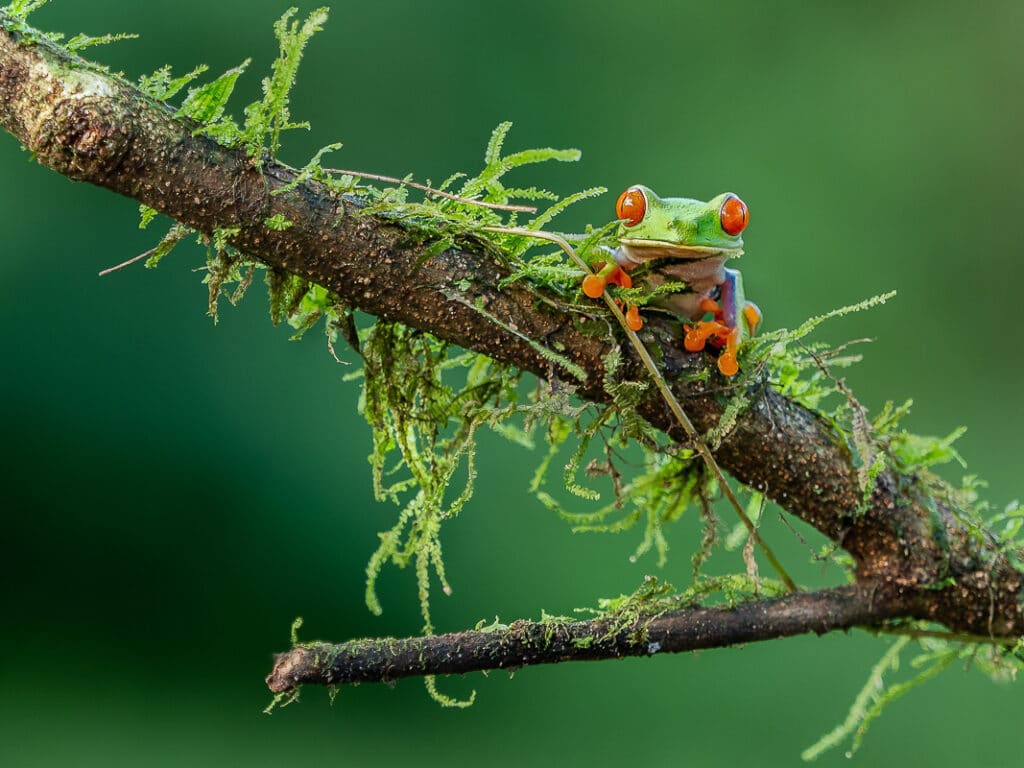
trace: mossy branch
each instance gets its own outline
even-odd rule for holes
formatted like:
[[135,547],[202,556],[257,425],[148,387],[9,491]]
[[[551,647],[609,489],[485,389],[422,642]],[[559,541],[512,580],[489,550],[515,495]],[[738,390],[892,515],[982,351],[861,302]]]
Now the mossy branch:
[[873,625],[914,609],[905,595],[885,594],[873,587],[850,585],[835,589],[800,593],[728,607],[695,607],[620,622],[611,617],[579,622],[557,617],[448,634],[399,639],[391,638],[360,639],[338,644],[316,642],[296,644],[292,650],[277,656],[266,685],[277,694],[305,684],[329,685],[350,683],[391,681],[406,677],[502,669],[513,670],[525,666],[569,661],[598,660],[683,652],[782,638],[812,632],[820,634],[861,625]]
[[[467,237],[460,247],[437,248],[385,216],[359,215],[360,204],[268,156],[252,157],[245,147],[228,148],[196,129],[201,127],[122,79],[98,70],[0,11],[0,123],[44,165],[70,178],[108,188],[264,262],[275,269],[325,287],[350,306],[390,321],[396,321],[548,379],[571,381],[579,397],[607,404],[613,398],[603,384],[612,344],[579,328],[572,317],[518,282],[500,288],[508,273],[493,244]],[[694,609],[664,620],[667,627],[701,627],[702,647],[866,623],[893,616],[936,621],[956,631],[986,636],[1024,635],[1020,601],[1022,578],[992,538],[959,520],[942,498],[931,498],[912,477],[881,469],[868,496],[847,441],[815,413],[756,381],[744,395],[748,403],[714,452],[721,467],[820,530],[854,557],[858,585],[847,590],[862,600],[846,620],[822,623],[835,607],[819,593],[795,595],[782,601],[753,603],[734,609]],[[659,367],[700,434],[715,428],[729,405],[719,378],[705,376],[706,357],[683,351],[669,324],[652,318],[644,328],[643,341],[660,352]],[[677,441],[687,440],[656,392],[638,406],[642,417]],[[787,616],[784,630],[758,630],[758,610]],[[619,375],[638,380],[645,376],[636,354],[624,358]],[[572,632],[601,631],[597,623],[582,622]],[[378,679],[395,675],[385,664]],[[607,655],[622,655],[613,642]],[[557,658],[593,658],[581,653]],[[807,610],[787,612],[795,604]]]

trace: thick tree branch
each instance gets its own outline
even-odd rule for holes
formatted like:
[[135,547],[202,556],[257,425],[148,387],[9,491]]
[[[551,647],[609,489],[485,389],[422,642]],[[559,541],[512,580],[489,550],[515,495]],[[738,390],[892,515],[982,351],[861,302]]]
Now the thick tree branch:
[[[526,339],[559,349],[588,375],[578,390],[581,397],[601,402],[609,400],[602,385],[603,363],[611,342],[579,331],[572,316],[537,305],[535,292],[514,288],[497,289],[504,269],[486,244],[449,250],[418,265],[426,245],[386,218],[353,215],[359,204],[330,194],[324,186],[310,180],[283,194],[271,195],[294,180],[297,172],[271,160],[256,164],[242,152],[218,145],[121,80],[97,72],[44,40],[28,41],[0,16],[0,124],[33,152],[40,163],[72,179],[89,182],[128,196],[204,233],[237,228],[231,244],[272,266],[318,282],[359,310],[415,327],[547,378],[562,376]],[[760,490],[846,549],[856,560],[858,581],[898,612],[872,602],[877,614],[822,624],[834,608],[826,593],[729,611],[707,609],[677,617],[684,626],[703,626],[701,637],[718,637],[718,644],[742,641],[735,619],[764,609],[789,622],[778,635],[841,626],[893,615],[936,620],[953,629],[985,635],[1020,635],[1024,630],[1020,604],[1021,576],[992,544],[971,535],[940,500],[924,497],[913,480],[885,471],[879,478],[867,510],[863,512],[855,465],[845,441],[815,414],[765,387],[751,392],[752,404],[716,453],[719,463],[741,481]],[[703,383],[694,379],[706,358],[684,352],[667,323],[653,319],[645,325],[644,342],[661,350],[665,376],[700,430],[714,426],[725,406],[721,379]],[[683,438],[660,399],[653,396],[640,407],[646,419],[678,440]],[[269,230],[264,220],[278,214],[294,224],[284,231]],[[627,375],[644,376],[635,358],[627,357]],[[472,308],[476,304],[503,321],[500,328]],[[716,633],[706,628],[717,620],[723,623]],[[820,616],[810,609],[817,604],[826,609]]]
[[306,683],[331,684],[394,680],[415,675],[452,674],[570,661],[599,660],[699,650],[780,638],[813,632],[819,634],[861,625],[871,625],[906,614],[914,608],[906,596],[887,594],[870,585],[849,585],[835,589],[794,594],[780,598],[750,602],[733,607],[697,607],[621,622],[614,620],[519,622],[497,628],[404,639],[382,638],[355,640],[340,644],[306,643],[278,656],[266,682],[273,692],[282,692]]

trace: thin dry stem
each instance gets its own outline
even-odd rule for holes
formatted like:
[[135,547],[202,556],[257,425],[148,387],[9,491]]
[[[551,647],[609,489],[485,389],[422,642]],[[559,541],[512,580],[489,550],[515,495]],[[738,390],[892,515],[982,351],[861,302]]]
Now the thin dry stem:
[[339,174],[394,183],[412,187],[435,195],[470,205],[505,211],[516,212],[537,213],[537,207],[522,205],[492,203],[464,197],[433,188],[407,179],[401,179],[394,177],[378,174],[349,170],[331,168],[322,170],[327,173]]

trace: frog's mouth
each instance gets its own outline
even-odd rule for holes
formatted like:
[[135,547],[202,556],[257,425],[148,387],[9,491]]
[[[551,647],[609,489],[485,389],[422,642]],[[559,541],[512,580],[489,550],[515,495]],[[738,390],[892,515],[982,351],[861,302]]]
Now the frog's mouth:
[[656,259],[668,258],[697,260],[719,256],[727,258],[735,258],[743,254],[743,248],[690,245],[682,245],[668,241],[641,239],[620,239],[619,244],[626,252],[629,259],[637,264]]

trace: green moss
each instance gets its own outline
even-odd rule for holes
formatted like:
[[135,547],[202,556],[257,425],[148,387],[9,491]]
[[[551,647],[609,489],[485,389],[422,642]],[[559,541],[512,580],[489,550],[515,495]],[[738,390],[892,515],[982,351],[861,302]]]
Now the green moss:
[[14,29],[19,29],[23,28],[30,14],[47,3],[49,0],[14,0],[9,4],[1,10],[7,14],[10,20],[10,26]]
[[[457,350],[432,336],[397,324],[378,322],[361,335],[361,348],[364,361],[361,409],[373,431],[374,450],[370,457],[376,498],[402,506],[397,522],[381,536],[381,543],[367,566],[367,604],[376,614],[382,610],[374,588],[381,569],[387,562],[402,567],[414,565],[425,631],[431,633],[430,602],[433,576],[446,593],[450,592],[443,564],[440,536],[443,523],[457,515],[472,496],[475,473],[474,460],[477,430],[486,423],[501,421],[515,412],[521,373],[482,356]],[[461,491],[452,492],[457,472],[465,478]]]
[[138,39],[139,35],[131,33],[114,33],[94,37],[89,35],[81,34],[76,35],[68,40],[65,44],[66,48],[73,53],[77,53],[82,50],[91,47],[108,44],[125,40]]
[[288,229],[294,225],[294,223],[286,218],[283,214],[277,214],[275,215],[264,219],[264,224],[270,229],[276,231],[283,231]]
[[275,157],[280,147],[280,138],[283,131],[299,128],[309,129],[309,124],[304,122],[292,123],[289,110],[291,92],[296,80],[299,66],[305,47],[311,38],[321,30],[328,17],[328,9],[324,7],[313,10],[302,23],[291,19],[298,11],[293,6],[274,24],[274,32],[279,44],[279,55],[273,64],[271,75],[263,80],[263,98],[245,108],[245,121],[238,138],[252,157],[260,158],[265,149]]
[[299,645],[298,635],[298,631],[301,627],[303,623],[303,617],[296,617],[292,623],[290,632],[291,644],[294,647]]
[[190,83],[208,70],[208,65],[200,65],[182,77],[173,78],[170,65],[165,65],[149,75],[144,75],[139,78],[139,89],[145,94],[156,101],[166,101],[172,98]]
[[[199,124],[196,133],[204,133],[216,138],[226,139],[225,144],[235,139],[238,133],[238,127],[231,118],[225,116],[225,110],[239,76],[244,72],[251,60],[247,59],[238,66],[229,70],[210,83],[189,90],[187,97],[176,113],[176,117],[185,117]],[[180,89],[179,83],[168,83],[166,89],[161,93],[159,89],[163,82],[159,81],[151,81],[151,89],[157,98],[168,98],[165,92]],[[198,68],[192,72],[196,74],[205,70]],[[191,76],[186,76],[186,82],[191,80]]]
[[276,694],[268,705],[264,708],[263,713],[269,715],[273,713],[275,709],[283,708],[300,700],[301,686],[297,686],[286,691]]

